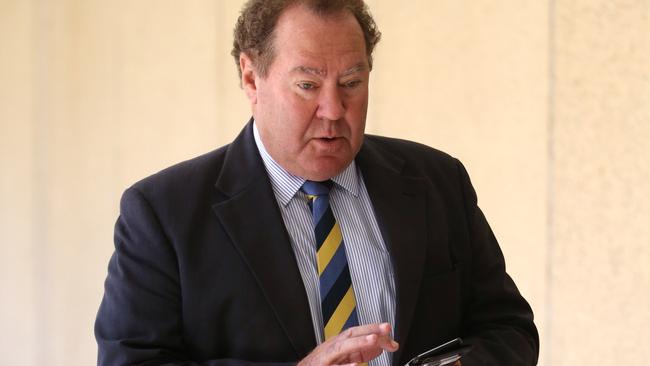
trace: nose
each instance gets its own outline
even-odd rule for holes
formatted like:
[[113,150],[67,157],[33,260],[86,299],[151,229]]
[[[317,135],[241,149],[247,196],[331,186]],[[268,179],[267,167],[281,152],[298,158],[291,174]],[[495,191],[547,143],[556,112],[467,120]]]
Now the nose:
[[332,86],[322,87],[319,97],[319,102],[316,116],[317,118],[335,121],[341,119],[345,113],[345,105],[341,95],[338,85],[334,85]]

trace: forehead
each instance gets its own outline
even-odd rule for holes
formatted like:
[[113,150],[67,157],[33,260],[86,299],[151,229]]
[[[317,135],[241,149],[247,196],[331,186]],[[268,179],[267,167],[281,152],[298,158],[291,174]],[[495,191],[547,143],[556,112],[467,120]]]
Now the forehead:
[[274,34],[274,51],[276,59],[283,63],[294,63],[301,64],[305,62],[313,62],[322,64],[306,64],[301,66],[319,69],[325,64],[340,64],[347,68],[354,66],[359,63],[367,64],[367,60],[364,36],[360,26],[353,14],[348,11],[325,15],[318,15],[303,6],[295,6],[284,11],[278,20]]

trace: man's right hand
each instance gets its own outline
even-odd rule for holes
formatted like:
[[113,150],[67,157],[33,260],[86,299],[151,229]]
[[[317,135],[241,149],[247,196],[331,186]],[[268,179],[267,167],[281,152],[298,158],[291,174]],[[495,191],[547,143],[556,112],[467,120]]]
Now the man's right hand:
[[317,366],[340,365],[350,365],[368,362],[377,357],[385,350],[389,352],[395,352],[399,347],[398,343],[391,338],[391,326],[387,323],[373,324],[352,327],[347,329],[316,347],[311,353],[298,363],[298,366]]

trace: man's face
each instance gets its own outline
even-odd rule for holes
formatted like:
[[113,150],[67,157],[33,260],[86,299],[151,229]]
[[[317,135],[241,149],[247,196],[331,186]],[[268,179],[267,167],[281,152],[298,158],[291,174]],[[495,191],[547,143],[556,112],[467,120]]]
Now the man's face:
[[369,67],[362,30],[353,15],[348,12],[322,18],[299,5],[286,10],[278,19],[274,42],[275,58],[269,68],[267,77],[262,79],[250,66],[243,68],[243,84],[252,105],[253,113],[264,145],[275,161],[292,174],[311,180],[322,181],[336,175],[349,165],[360,149],[363,139],[368,100]]

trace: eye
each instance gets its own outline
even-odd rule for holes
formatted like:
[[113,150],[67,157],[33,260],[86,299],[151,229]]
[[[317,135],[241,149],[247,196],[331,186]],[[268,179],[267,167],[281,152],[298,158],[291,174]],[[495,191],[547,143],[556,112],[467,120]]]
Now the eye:
[[316,88],[316,87],[313,83],[309,82],[301,82],[297,83],[298,88],[302,89],[303,90],[311,90]]
[[360,85],[362,81],[360,80],[350,80],[352,81],[348,81],[342,84],[343,87],[348,88],[354,88]]

